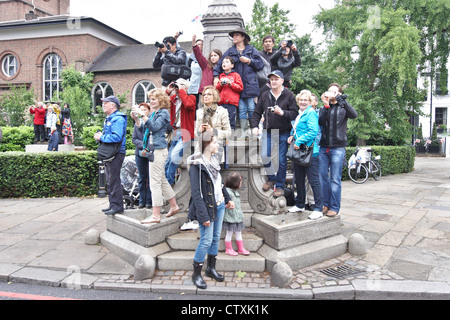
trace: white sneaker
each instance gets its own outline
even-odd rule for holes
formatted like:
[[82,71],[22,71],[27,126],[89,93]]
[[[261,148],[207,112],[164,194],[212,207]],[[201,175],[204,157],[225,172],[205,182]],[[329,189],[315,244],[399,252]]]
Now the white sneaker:
[[314,212],[310,215],[309,216],[308,218],[312,220],[316,220],[321,218],[323,217],[323,213],[318,211],[312,211]]
[[193,221],[189,221],[189,222],[183,224],[180,229],[182,231],[190,230],[194,230],[198,229],[199,225],[199,224]]
[[296,206],[294,206],[288,210],[290,213],[294,213],[303,212],[305,211],[305,208],[300,208]]

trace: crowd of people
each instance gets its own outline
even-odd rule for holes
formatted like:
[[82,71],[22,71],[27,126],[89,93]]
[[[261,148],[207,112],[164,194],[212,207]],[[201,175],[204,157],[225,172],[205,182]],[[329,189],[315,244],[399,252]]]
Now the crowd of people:
[[[202,40],[192,37],[193,53],[190,57],[178,46],[174,37],[167,37],[159,48],[153,64],[162,68],[163,87],[150,91],[148,103],[133,107],[131,115],[134,121],[133,142],[136,147],[135,157],[139,173],[140,208],[152,208],[152,214],[142,224],[156,224],[161,222],[161,208],[165,199],[169,200],[170,209],[165,217],[171,217],[179,211],[173,186],[178,167],[192,141],[196,141],[194,154],[188,157],[187,162],[191,186],[191,200],[189,204],[189,220],[199,222],[200,239],[193,261],[193,282],[199,288],[207,288],[200,272],[206,259],[206,275],[223,282],[224,277],[216,271],[215,265],[222,229],[226,230],[225,245],[227,255],[249,255],[243,244],[242,233],[244,227],[239,190],[242,185],[242,177],[234,172],[227,172],[226,179],[222,180],[222,171],[229,169],[227,158],[227,140],[236,128],[238,118],[240,129],[261,138],[261,155],[268,180],[262,187],[263,191],[273,191],[274,197],[285,196],[288,163],[287,152],[292,143],[297,150],[303,145],[314,148],[310,166],[293,165],[296,192],[295,205],[288,211],[292,213],[310,210],[309,219],[318,219],[324,216],[334,217],[340,213],[342,171],[347,143],[347,120],[359,116],[354,108],[348,103],[341,87],[334,82],[320,98],[324,105],[319,109],[319,98],[306,89],[296,95],[289,89],[293,69],[300,66],[301,60],[297,47],[291,41],[282,41],[278,51],[273,50],[276,41],[270,36],[264,37],[264,50],[259,52],[249,44],[251,39],[244,29],[239,28],[229,33],[234,45],[224,53],[219,50],[212,50],[206,59],[202,52]],[[110,200],[110,207],[104,210],[107,215],[123,213],[118,184],[120,167],[125,152],[123,136],[126,129],[126,120],[116,97],[103,98],[103,109],[107,116],[103,132],[95,134],[95,139],[102,142],[123,143],[119,155],[106,165]],[[278,167],[273,166],[273,154],[275,144],[277,148]],[[233,233],[238,249],[237,253],[232,246]],[[314,200],[307,203],[309,189]]]
[[48,151],[58,151],[58,145],[62,143],[67,144],[73,144],[74,140],[70,116],[70,107],[66,102],[62,109],[58,103],[49,103],[45,104],[39,101],[36,105],[30,106],[29,111],[31,115],[34,115],[33,124],[34,126],[35,144],[42,143],[48,143]]

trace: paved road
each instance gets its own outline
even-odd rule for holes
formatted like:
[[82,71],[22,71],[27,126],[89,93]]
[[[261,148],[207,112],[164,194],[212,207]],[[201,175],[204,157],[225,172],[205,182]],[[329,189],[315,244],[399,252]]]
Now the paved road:
[[[87,231],[94,228],[102,232],[106,229],[105,216],[99,212],[107,203],[106,199],[89,198],[35,199],[11,199],[0,200],[0,281],[35,283],[54,286],[71,287],[75,282],[82,287],[136,291],[168,292],[215,295],[227,294],[237,296],[245,294],[257,297],[320,298],[364,298],[361,293],[366,293],[366,297],[385,298],[398,291],[413,297],[443,298],[450,299],[450,158],[417,158],[414,173],[384,177],[378,182],[371,179],[361,186],[349,181],[343,182],[342,226],[345,237],[358,232],[366,238],[367,253],[359,257],[348,254],[302,270],[295,270],[293,284],[287,289],[274,288],[267,273],[257,274],[249,273],[243,278],[228,273],[226,283],[209,282],[207,292],[197,292],[190,281],[190,272],[159,272],[154,279],[140,283],[132,280],[133,268],[100,246],[88,246],[84,244],[84,237]],[[320,269],[342,263],[364,269],[364,274],[346,277],[342,279],[333,279],[321,273]],[[377,291],[381,296],[371,296]]]

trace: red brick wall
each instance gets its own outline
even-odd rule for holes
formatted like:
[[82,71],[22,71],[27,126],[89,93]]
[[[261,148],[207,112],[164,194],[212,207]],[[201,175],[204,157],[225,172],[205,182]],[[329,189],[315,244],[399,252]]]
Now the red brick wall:
[[43,98],[43,75],[42,64],[47,54],[52,53],[56,53],[61,57],[63,64],[63,68],[75,64],[78,70],[84,71],[90,63],[102,53],[106,49],[111,45],[92,36],[88,35],[79,35],[75,36],[69,36],[45,38],[20,40],[4,41],[0,42],[0,61],[2,61],[4,56],[9,53],[14,54],[19,61],[20,65],[18,75],[8,80],[0,70],[0,86],[9,83],[31,83],[36,95],[39,100]]
[[94,78],[94,83],[105,82],[109,83],[113,89],[115,95],[120,95],[124,94],[129,91],[126,96],[127,98],[127,103],[124,107],[131,108],[133,100],[132,93],[133,95],[133,90],[136,84],[143,80],[148,80],[152,82],[156,87],[161,88],[161,79],[159,71],[129,71],[131,72],[103,73],[97,73]]

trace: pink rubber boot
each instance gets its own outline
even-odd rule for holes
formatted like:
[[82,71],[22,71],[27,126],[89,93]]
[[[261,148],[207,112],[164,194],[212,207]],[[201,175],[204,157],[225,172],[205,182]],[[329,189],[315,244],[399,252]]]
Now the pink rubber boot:
[[225,253],[228,255],[232,256],[236,256],[239,254],[232,248],[232,244],[230,240],[230,242],[225,241],[225,245],[226,249]]
[[250,254],[250,252],[244,248],[243,241],[244,240],[239,240],[241,241],[236,241],[236,243],[238,247],[238,253],[243,255],[247,255],[246,256]]

